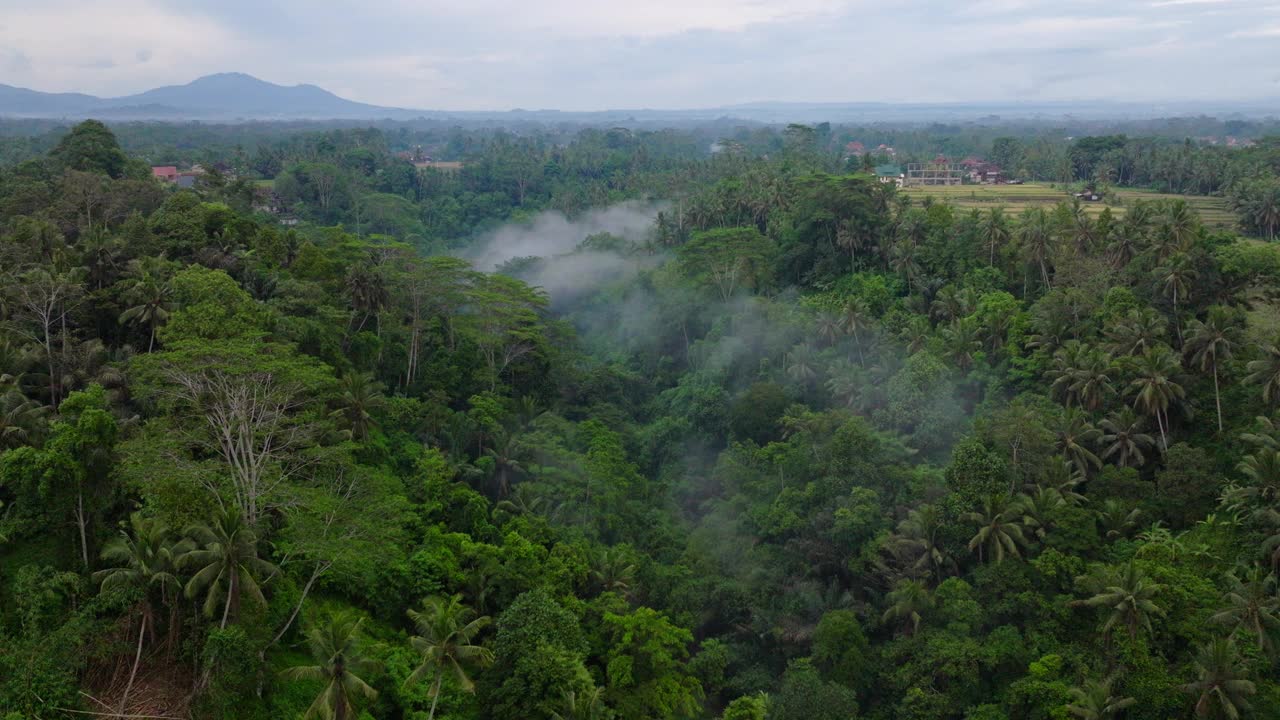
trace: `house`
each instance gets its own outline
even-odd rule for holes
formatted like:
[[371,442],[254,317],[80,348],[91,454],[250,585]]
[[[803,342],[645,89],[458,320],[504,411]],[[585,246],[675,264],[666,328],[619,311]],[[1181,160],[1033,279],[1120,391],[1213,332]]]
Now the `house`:
[[1088,189],[1083,192],[1075,193],[1074,197],[1081,201],[1090,202],[1097,202],[1102,200],[1102,195],[1095,190],[1091,189]]
[[153,166],[151,169],[153,177],[165,182],[176,182],[178,177],[178,169],[174,166]]
[[865,147],[861,142],[855,141],[851,141],[845,145],[845,157],[860,157],[866,153]]
[[969,173],[970,180],[976,183],[983,184],[1003,184],[1006,182],[1001,168],[993,163],[987,162],[980,162],[970,168]]
[[900,166],[893,164],[883,164],[875,167],[874,171],[878,182],[886,184],[893,184],[898,187],[902,186],[904,182],[905,176]]
[[892,147],[885,144],[880,144],[876,149],[875,154],[889,157],[890,158],[896,158],[896,150]]

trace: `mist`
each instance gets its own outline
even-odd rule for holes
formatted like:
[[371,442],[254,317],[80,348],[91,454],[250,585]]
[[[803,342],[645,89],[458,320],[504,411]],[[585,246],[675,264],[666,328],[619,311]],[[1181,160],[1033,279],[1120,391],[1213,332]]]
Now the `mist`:
[[524,222],[509,223],[480,238],[467,255],[478,269],[489,271],[513,259],[529,257],[547,258],[571,253],[589,236],[602,233],[608,233],[637,244],[645,240],[659,211],[666,206],[660,202],[626,201],[601,209],[589,210],[579,217],[571,219],[559,211],[545,211]]

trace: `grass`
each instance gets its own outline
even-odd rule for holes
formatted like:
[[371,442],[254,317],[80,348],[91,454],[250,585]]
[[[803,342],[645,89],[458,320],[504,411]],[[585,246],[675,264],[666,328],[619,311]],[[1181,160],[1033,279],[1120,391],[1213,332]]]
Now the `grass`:
[[[1027,207],[1046,206],[1051,207],[1059,202],[1070,199],[1071,195],[1065,188],[1044,183],[1028,183],[1021,185],[974,185],[909,187],[902,190],[917,201],[931,196],[938,201],[944,201],[961,208],[989,209],[995,207],[1003,207],[1007,213],[1015,215]],[[1212,229],[1231,230],[1236,229],[1236,218],[1221,197],[1168,194],[1129,188],[1111,188],[1105,202],[1085,203],[1086,210],[1092,215],[1097,215],[1106,207],[1110,207],[1113,214],[1122,215],[1128,206],[1138,200],[1150,201],[1180,199],[1186,201],[1199,215],[1204,224]]]

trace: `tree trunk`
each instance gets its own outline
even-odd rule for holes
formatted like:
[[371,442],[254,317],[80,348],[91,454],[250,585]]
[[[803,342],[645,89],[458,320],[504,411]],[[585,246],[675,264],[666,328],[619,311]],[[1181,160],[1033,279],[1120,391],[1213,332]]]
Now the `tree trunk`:
[[83,565],[87,571],[89,568],[89,559],[87,547],[87,534],[86,530],[87,520],[85,516],[83,502],[83,490],[77,487],[77,502],[76,515],[79,533]]
[[227,599],[224,608],[224,612],[221,619],[220,628],[225,629],[231,614],[231,609],[233,600],[236,596],[238,588],[238,577],[234,568],[229,581]]
[[144,612],[142,618],[134,660],[129,678],[119,704],[117,714],[124,717],[128,697],[136,677],[136,674],[140,663],[140,659],[147,626],[147,613]]
[[1215,358],[1213,368],[1215,395],[1215,400],[1217,413],[1218,427],[1219,432],[1221,433],[1223,429],[1223,423],[1221,403],[1220,398],[1219,381],[1216,364],[1216,356]]
[[432,695],[432,703],[429,711],[428,720],[433,720],[441,688],[441,683],[442,671],[438,669],[436,674],[436,678],[434,683]]

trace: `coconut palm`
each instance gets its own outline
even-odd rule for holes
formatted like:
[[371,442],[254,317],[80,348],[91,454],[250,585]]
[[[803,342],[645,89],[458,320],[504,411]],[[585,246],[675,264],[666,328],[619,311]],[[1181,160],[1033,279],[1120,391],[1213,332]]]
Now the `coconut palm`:
[[1130,383],[1130,390],[1134,397],[1133,402],[1136,409],[1156,418],[1161,438],[1161,446],[1166,451],[1168,447],[1166,431],[1168,424],[1168,408],[1185,397],[1185,390],[1175,379],[1178,373],[1179,364],[1168,349],[1162,348],[1145,351],[1137,360],[1135,367],[1137,377]]
[[38,403],[28,399],[17,390],[11,390],[0,395],[0,451],[30,444],[40,435],[47,409]]
[[1203,372],[1211,372],[1213,377],[1218,428],[1220,433],[1223,429],[1222,407],[1219,385],[1219,369],[1221,364],[1230,359],[1234,350],[1240,342],[1239,324],[1235,322],[1226,308],[1214,307],[1209,310],[1205,321],[1193,320],[1189,325],[1184,349],[1193,365]]
[[415,626],[417,634],[410,639],[410,644],[419,655],[420,661],[418,665],[405,681],[406,686],[419,682],[428,676],[432,677],[432,703],[427,720],[434,717],[443,678],[446,673],[452,674],[462,689],[468,692],[474,692],[474,685],[467,671],[468,667],[484,667],[492,662],[493,657],[490,651],[474,643],[477,636],[489,623],[490,617],[477,615],[473,609],[463,604],[461,594],[448,598],[434,597],[424,600],[422,611],[409,610],[408,614]]
[[1045,289],[1051,288],[1048,266],[1053,247],[1053,238],[1049,216],[1044,208],[1034,207],[1024,211],[1020,217],[1018,229],[1018,238],[1023,250],[1024,257],[1029,263],[1038,266]]
[[168,527],[159,520],[144,518],[141,513],[135,512],[130,515],[127,528],[105,545],[101,553],[102,559],[116,565],[93,574],[94,581],[99,583],[103,593],[118,589],[133,589],[139,592],[140,598],[137,605],[139,624],[135,656],[129,678],[122,695],[117,712],[123,713],[136,676],[148,631],[154,636],[154,610],[151,600],[151,590],[158,590],[164,603],[171,602],[179,584],[175,571],[176,565],[175,541]]
[[603,687],[592,687],[580,693],[572,690],[564,692],[564,713],[552,711],[551,720],[596,720],[601,717],[604,710]]
[[1109,678],[1104,680],[1086,680],[1083,686],[1070,688],[1071,703],[1066,707],[1069,714],[1081,720],[1111,720],[1118,717],[1122,712],[1137,703],[1135,698],[1115,695],[1113,691],[1113,680]]
[[120,315],[119,320],[120,324],[133,324],[147,327],[149,334],[148,352],[153,351],[157,329],[165,324],[175,308],[169,283],[163,281],[145,270],[138,270],[139,276],[131,282],[124,296],[129,305]]
[[1234,641],[1229,638],[1217,638],[1201,646],[1198,651],[1194,663],[1198,676],[1197,680],[1184,686],[1185,690],[1197,698],[1194,707],[1196,716],[1202,718],[1224,717],[1233,720],[1240,717],[1242,711],[1250,708],[1247,698],[1256,692],[1255,684],[1249,680]]
[[934,601],[927,587],[920,580],[902,579],[886,596],[888,606],[882,615],[882,622],[888,623],[895,621],[901,623],[902,632],[910,637],[918,631],[924,613],[933,607]]
[[1064,414],[1056,430],[1054,450],[1061,455],[1080,473],[1087,475],[1090,470],[1101,467],[1101,461],[1092,449],[1103,434],[1089,422],[1087,415],[1075,408],[1070,408]]
[[1154,446],[1155,442],[1151,435],[1144,432],[1144,420],[1138,416],[1130,408],[1126,407],[1118,412],[1113,412],[1100,423],[1102,434],[1100,441],[1102,448],[1100,458],[1104,461],[1114,461],[1118,467],[1140,467],[1146,463],[1145,451]]
[[1248,362],[1246,368],[1249,374],[1243,379],[1246,383],[1262,385],[1262,396],[1265,403],[1273,406],[1280,397],[1280,348],[1277,343],[1265,345],[1262,349],[1262,357]]
[[373,413],[385,405],[385,399],[381,393],[382,385],[371,374],[352,372],[340,379],[339,384],[338,408],[332,412],[331,416],[345,421],[353,439],[360,440],[366,439],[371,428],[377,425]]
[[899,241],[893,247],[889,261],[890,268],[906,280],[909,294],[914,293],[915,285],[921,272],[918,247],[914,242],[906,241]]
[[359,713],[355,703],[359,700],[374,700],[378,693],[361,676],[374,671],[377,665],[363,657],[359,634],[362,619],[350,614],[339,614],[312,628],[306,633],[308,650],[316,664],[290,667],[281,672],[285,678],[323,683],[323,687],[304,715],[304,720],[345,720],[356,718]]
[[1105,332],[1109,349],[1114,354],[1120,356],[1139,355],[1148,349],[1157,345],[1163,340],[1166,332],[1166,320],[1156,311],[1150,308],[1130,309],[1125,316],[1111,324]]
[[1001,496],[995,496],[984,499],[982,511],[966,513],[965,520],[977,524],[978,530],[968,544],[970,551],[977,550],[979,562],[983,562],[989,557],[1000,563],[1008,556],[1021,558],[1020,548],[1028,544],[1020,520],[1021,503],[1017,499]]
[[972,291],[967,288],[961,288],[950,284],[939,289],[930,305],[930,317],[939,322],[953,322],[972,313],[976,299]]
[[897,533],[892,540],[895,547],[903,552],[911,562],[910,566],[913,570],[926,572],[932,575],[937,583],[941,583],[944,571],[956,569],[956,563],[947,553],[942,537],[946,521],[934,505],[925,504],[909,511],[908,517],[900,522],[897,528]]
[[1138,528],[1142,518],[1143,512],[1140,508],[1130,508],[1121,501],[1114,498],[1107,498],[1097,512],[1097,516],[1102,534],[1109,540],[1125,537],[1133,532]]
[[1180,252],[1169,257],[1167,263],[1156,271],[1164,294],[1172,300],[1175,323],[1181,338],[1181,326],[1178,322],[1179,310],[1179,299],[1186,300],[1192,285],[1198,276],[1198,272],[1188,254]]
[[267,604],[260,586],[261,579],[277,572],[275,566],[257,556],[257,535],[235,508],[220,511],[211,526],[197,525],[187,530],[196,547],[182,554],[180,560],[181,567],[194,569],[194,573],[184,588],[188,599],[204,592],[203,612],[209,617],[213,616],[219,603],[223,605],[220,628],[235,620],[244,597],[260,605]]
[[1077,365],[1071,375],[1071,383],[1068,389],[1076,399],[1080,406],[1090,411],[1096,411],[1116,392],[1111,381],[1112,365],[1111,355],[1097,348],[1090,348],[1077,359]]
[[797,382],[807,387],[818,375],[818,357],[809,344],[799,344],[784,355],[785,369],[788,376]]
[[967,371],[972,368],[976,354],[982,350],[982,343],[976,326],[971,320],[962,319],[953,322],[949,327],[943,329],[942,334],[947,350],[947,358],[957,367],[963,371]]
[[986,215],[980,229],[984,242],[989,248],[989,265],[994,265],[994,258],[998,248],[1003,246],[1009,242],[1011,235],[1007,219],[1002,208],[998,207],[989,211]]
[[1272,654],[1275,649],[1275,634],[1280,628],[1280,597],[1277,593],[1276,575],[1265,574],[1260,567],[1255,566],[1250,568],[1242,579],[1234,573],[1228,573],[1227,578],[1229,586],[1223,597],[1223,608],[1211,617],[1212,621],[1229,626],[1233,633],[1246,633],[1255,637],[1259,650]]
[[606,547],[591,555],[589,575],[594,586],[602,592],[615,592],[625,597],[632,591],[637,570],[636,565],[618,549]]
[[842,330],[853,338],[855,346],[859,355],[860,364],[865,365],[865,359],[861,341],[860,332],[872,330],[874,320],[865,301],[860,298],[850,298],[842,307],[839,318]]
[[1111,611],[1103,625],[1104,634],[1109,638],[1116,627],[1124,627],[1132,639],[1136,639],[1139,629],[1152,630],[1150,616],[1162,614],[1162,610],[1153,602],[1164,587],[1150,580],[1131,560],[1121,573],[1099,592],[1083,602],[1085,606],[1107,608]]
[[814,331],[818,338],[824,342],[827,347],[835,344],[843,332],[843,327],[838,316],[830,312],[822,312],[815,318]]

